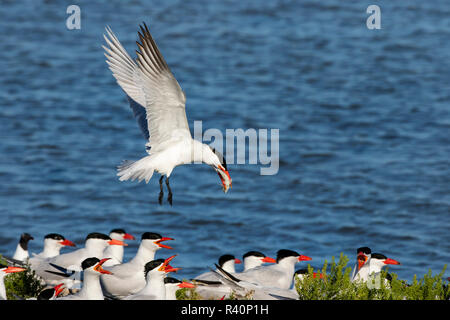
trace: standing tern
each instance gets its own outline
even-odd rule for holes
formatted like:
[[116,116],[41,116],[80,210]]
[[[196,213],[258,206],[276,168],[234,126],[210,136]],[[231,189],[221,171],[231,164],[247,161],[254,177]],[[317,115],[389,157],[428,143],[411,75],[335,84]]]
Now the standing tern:
[[102,265],[109,259],[104,259],[100,260],[95,257],[91,257],[84,260],[81,264],[82,269],[84,274],[83,284],[81,290],[75,294],[69,295],[55,299],[58,300],[104,300],[103,293],[100,284],[100,275],[103,274],[109,275],[111,272],[107,270],[103,269]]
[[[53,284],[55,285],[66,279],[59,275],[46,272],[46,270],[57,270],[53,265],[54,265],[75,271],[82,271],[81,263],[86,259],[90,257],[102,257],[105,248],[110,245],[119,245],[123,246],[127,244],[122,241],[113,239],[106,235],[101,233],[94,232],[87,235],[85,242],[85,247],[68,253],[58,255],[49,259],[41,260],[39,264],[34,264],[31,266],[38,276],[39,276],[48,284]],[[69,282],[65,284],[69,287]]]
[[20,238],[19,242],[16,248],[15,252],[13,256],[13,259],[23,262],[25,262],[25,260],[29,258],[28,246],[28,242],[31,240],[35,240],[34,239],[31,235],[27,233],[23,233]]
[[61,248],[68,246],[73,247],[77,246],[72,241],[65,239],[65,237],[59,234],[55,233],[49,233],[44,238],[44,244],[43,251],[38,254],[35,254],[29,259],[30,265],[34,259],[45,259],[54,257],[60,254]]
[[1,264],[0,265],[0,300],[7,300],[6,290],[4,282],[4,279],[6,275],[13,273],[21,272],[26,270],[25,268],[9,266],[9,267],[5,265]]
[[163,237],[160,234],[151,232],[146,232],[142,235],[140,245],[134,258],[127,262],[110,267],[105,268],[114,274],[110,276],[101,276],[101,283],[103,288],[106,293],[114,297],[121,298],[135,293],[142,289],[146,284],[145,277],[142,276],[146,263],[153,260],[155,255],[156,251],[162,248],[172,249],[172,247],[162,244],[161,242],[169,240],[174,240],[173,238]]
[[137,179],[148,183],[155,171],[161,175],[159,182],[160,186],[159,204],[162,204],[163,192],[163,176],[167,177],[165,181],[168,191],[167,201],[172,205],[172,193],[169,183],[169,177],[176,166],[193,163],[204,163],[211,166],[220,176],[225,194],[232,185],[232,181],[223,155],[207,145],[192,139],[186,115],[185,106],[186,99],[184,93],[168,66],[145,24],[140,27],[137,57],[136,62],[130,57],[110,28],[106,29],[108,37],[104,36],[109,48],[103,46],[109,67],[118,83],[127,95],[132,109],[147,140],[146,149],[149,155],[137,161],[127,161],[118,167],[119,181],[133,180]]
[[[218,260],[218,265],[225,270],[230,273],[236,273],[235,266],[235,264],[240,264],[243,262],[242,261],[238,259],[233,255],[229,254],[225,254],[221,256],[220,256]],[[213,281],[217,281],[217,279],[213,272],[206,272],[196,277],[192,280],[202,280]]]
[[[219,299],[224,296],[229,296],[232,292],[230,287],[224,284],[218,280],[216,275],[214,271],[210,271],[202,274],[191,280],[196,284],[197,284],[196,291],[202,298],[207,299]],[[241,264],[242,262],[233,255],[229,254],[225,254],[220,256],[218,260],[218,265],[222,268],[228,272],[233,274],[236,273],[235,264]]]
[[361,247],[357,249],[357,261],[353,270],[353,272],[351,278],[352,281],[357,281],[361,278],[367,278],[367,277],[369,273],[369,263],[371,256],[371,249],[368,247]]
[[243,255],[244,268],[244,272],[256,267],[262,266],[265,263],[276,263],[276,260],[270,257],[269,257],[258,251],[249,251]]
[[181,289],[186,288],[193,288],[197,287],[193,284],[188,282],[181,281],[175,278],[171,277],[165,277],[164,280],[166,295],[165,301],[166,300],[177,300],[176,296],[176,292]]
[[[124,250],[124,246],[108,246],[104,251],[103,258],[111,258],[102,265],[105,267],[109,267],[114,265],[121,264],[123,260]],[[129,240],[135,240],[135,237],[133,235],[126,233],[124,229],[113,229],[109,234],[109,238],[122,241]]]
[[145,265],[144,272],[141,276],[146,280],[146,285],[141,290],[134,294],[127,296],[123,300],[166,300],[166,289],[164,279],[167,273],[176,271],[181,268],[174,268],[168,264],[175,256],[175,254],[165,260],[163,259],[152,260]]
[[290,289],[292,285],[295,268],[295,264],[299,262],[312,260],[310,257],[303,255],[291,250],[282,249],[277,252],[277,263],[272,265],[256,267],[239,274],[239,279],[252,283],[256,283],[265,287],[276,287],[282,289]]
[[233,275],[223,270],[220,266],[216,265],[216,271],[213,271],[224,284],[229,286],[235,293],[237,297],[240,297],[245,299],[262,300],[294,300],[298,299],[298,293],[292,291],[288,289],[284,289],[273,287],[266,287],[256,283],[247,282],[247,281],[239,279],[239,274]]

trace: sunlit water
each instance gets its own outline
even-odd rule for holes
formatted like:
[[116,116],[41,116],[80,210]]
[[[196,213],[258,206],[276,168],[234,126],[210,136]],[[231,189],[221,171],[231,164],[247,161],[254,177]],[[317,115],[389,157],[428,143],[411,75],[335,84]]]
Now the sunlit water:
[[[127,1],[76,1],[81,9],[81,30],[66,29],[67,5],[58,1],[1,2],[0,99],[0,180],[0,253],[12,255],[21,232],[28,232],[36,238],[29,244],[32,252],[41,251],[44,234],[57,231],[81,246],[88,232],[105,232],[121,227],[139,239],[142,232],[151,231],[175,238],[173,251],[160,250],[157,257],[179,254],[172,264],[183,269],[177,276],[187,278],[208,270],[221,254],[231,253],[239,257],[248,250],[259,250],[273,257],[280,248],[292,249],[313,258],[312,266],[320,266],[342,252],[354,259],[356,247],[367,246],[403,263],[390,269],[409,281],[414,274],[423,275],[430,268],[437,273],[450,259],[449,229],[450,187],[449,179],[450,129],[450,4],[446,1],[377,1],[382,13],[381,30],[368,30],[366,26],[368,0],[356,4],[339,1],[225,1],[214,4],[210,1]],[[129,108],[125,96],[108,70],[102,48],[104,28],[109,24],[131,55],[135,57],[138,24],[146,22],[172,70],[186,94],[189,124],[202,119],[203,129],[263,128],[280,130],[280,167],[277,175],[260,176],[260,165],[229,165],[234,189],[224,195],[217,174],[207,166],[194,165],[175,168],[171,179],[174,207],[157,205],[159,187],[156,175],[149,183],[121,182],[116,178],[116,167],[123,160],[145,157],[144,141]],[[125,253],[128,260],[135,254],[139,241],[130,241]]]

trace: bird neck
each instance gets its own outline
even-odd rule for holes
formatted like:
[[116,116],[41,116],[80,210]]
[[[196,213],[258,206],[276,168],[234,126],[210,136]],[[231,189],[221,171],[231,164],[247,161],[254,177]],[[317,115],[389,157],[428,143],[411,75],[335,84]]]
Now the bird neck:
[[61,247],[60,246],[56,246],[49,245],[45,246],[44,247],[43,252],[39,255],[46,258],[48,258],[54,257],[60,254]]
[[165,286],[166,294],[166,300],[177,300],[176,295],[177,290],[179,289],[178,286]]
[[147,248],[142,243],[139,247],[137,252],[135,256],[132,260],[133,263],[137,263],[144,266],[147,262],[154,260],[155,253],[156,249],[154,248]]
[[86,299],[91,300],[104,300],[104,298],[100,283],[100,277],[99,279],[100,274],[96,272],[95,274],[90,272],[85,272],[83,282],[83,286],[81,290],[79,295]]
[[13,256],[13,259],[20,260],[18,261],[23,261],[27,258],[29,257],[28,250],[24,250],[20,244],[18,244],[16,248],[16,250]]
[[155,274],[153,275],[148,275],[147,278],[147,283],[141,293],[147,295],[151,295],[155,296],[157,300],[165,300],[166,295],[166,291],[164,281],[164,275],[160,274]]
[[123,246],[115,245],[109,245],[104,251],[104,257],[107,258],[113,258],[117,260],[118,261],[122,262],[123,258],[124,251],[124,247]]
[[3,272],[0,272],[0,300],[7,300],[6,291],[6,289],[4,283],[4,276]]

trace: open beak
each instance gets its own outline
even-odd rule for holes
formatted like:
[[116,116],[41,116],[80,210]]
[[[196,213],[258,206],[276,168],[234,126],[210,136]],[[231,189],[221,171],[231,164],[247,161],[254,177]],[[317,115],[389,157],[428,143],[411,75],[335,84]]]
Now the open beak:
[[177,287],[182,288],[195,288],[196,286],[194,284],[186,282],[183,282],[177,285],[179,286]]
[[129,240],[135,240],[135,237],[133,235],[126,233],[125,232],[124,239]]
[[304,255],[300,255],[298,258],[298,261],[308,261],[313,259],[309,257]]
[[56,298],[64,289],[64,283],[60,283],[62,284],[59,284],[54,287],[55,292],[54,296],[55,295]]
[[25,268],[15,267],[9,266],[11,267],[7,267],[4,271],[6,274],[13,273],[21,272],[26,270]]
[[169,249],[173,249],[172,247],[165,245],[161,244],[161,242],[169,240],[175,240],[175,239],[167,237],[164,237],[162,238],[158,240],[157,240],[153,242],[159,246],[159,247]]
[[367,256],[361,253],[362,254],[358,254],[357,259],[358,266],[358,270],[362,269],[361,268],[366,262],[368,258]]
[[388,258],[388,260],[387,258],[384,262],[384,264],[401,265],[399,264],[401,263],[393,259]]
[[110,259],[111,258],[106,258],[101,260],[100,260],[94,268],[94,270],[102,274],[111,274],[113,273],[109,271],[102,268],[102,266],[106,261]]
[[175,272],[181,269],[182,268],[173,268],[173,267],[169,265],[169,262],[177,255],[173,255],[165,260],[163,264],[159,267],[158,271],[162,271],[166,273],[171,272]]
[[221,180],[223,186],[223,190],[225,194],[229,189],[233,188],[232,187],[232,180],[229,173],[223,166],[219,165],[217,169],[216,170]]
[[60,242],[60,244],[64,246],[70,246],[74,247],[76,246],[75,243],[74,243],[71,241],[66,239]]
[[117,245],[126,246],[129,245],[124,242],[120,240],[112,239],[108,241],[108,244],[111,245]]
[[234,262],[235,260],[235,264],[241,264],[242,262],[242,261],[236,258],[235,258]]
[[276,260],[272,258],[268,257],[264,257],[262,260],[262,262],[267,263],[276,263]]

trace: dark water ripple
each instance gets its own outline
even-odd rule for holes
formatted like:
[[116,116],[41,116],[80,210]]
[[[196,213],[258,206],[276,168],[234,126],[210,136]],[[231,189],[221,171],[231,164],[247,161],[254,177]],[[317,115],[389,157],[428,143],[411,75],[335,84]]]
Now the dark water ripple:
[[[173,245],[178,256],[176,264],[185,268],[180,276],[190,277],[206,270],[220,254],[230,252],[238,256],[249,250],[261,250],[272,257],[279,248],[290,248],[312,257],[315,267],[343,252],[351,257],[358,246],[367,245],[403,263],[394,270],[403,278],[411,279],[414,274],[422,275],[430,268],[437,273],[450,259],[450,189],[449,176],[450,134],[450,43],[450,4],[446,1],[377,1],[382,11],[382,30],[370,31],[365,27],[367,1],[352,3],[335,0],[319,1],[225,1],[221,2],[172,0],[157,4],[150,1],[77,1],[82,11],[82,30],[70,31],[65,28],[66,5],[47,1],[3,1],[0,25],[0,100],[0,179],[0,252],[12,254],[20,233],[29,232],[37,239],[30,244],[32,252],[40,251],[44,234],[58,231],[81,246],[86,233],[94,231],[107,232],[113,228],[122,227],[139,237],[144,231],[154,231],[177,238]],[[205,166],[178,167],[171,180],[175,204],[173,208],[156,205],[158,189],[156,179],[148,185],[117,181],[115,167],[124,159],[135,159],[144,155],[143,141],[123,95],[107,68],[101,47],[104,27],[109,24],[129,51],[134,53],[137,25],[146,21],[179,82],[186,92],[189,121],[203,119],[203,129],[214,128],[280,128],[280,172],[274,176],[259,176],[259,165],[229,165],[234,187],[227,196],[221,192],[217,176]],[[139,244],[136,240],[126,248],[126,258],[133,256]]]

